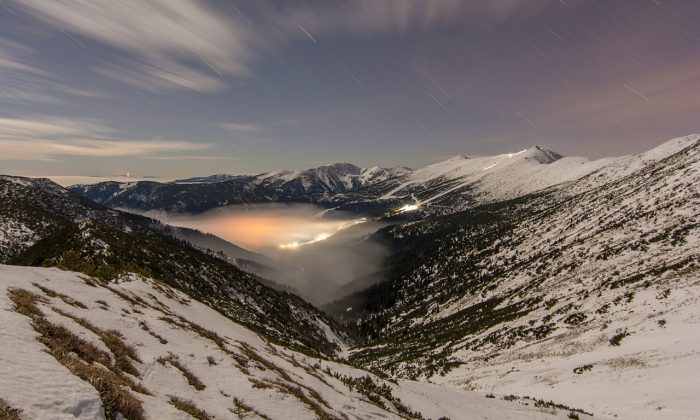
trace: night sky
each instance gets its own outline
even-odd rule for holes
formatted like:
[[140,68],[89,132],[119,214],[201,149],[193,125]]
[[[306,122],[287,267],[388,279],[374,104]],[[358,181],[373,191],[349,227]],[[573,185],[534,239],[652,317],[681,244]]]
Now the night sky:
[[341,161],[366,166],[421,166],[458,154],[498,154],[539,145],[566,155],[582,155],[592,158],[641,152],[671,138],[700,131],[700,1],[632,0],[628,1],[522,0],[458,1],[446,0],[269,1],[111,0],[0,0],[0,173],[31,175],[110,175],[128,172],[142,176],[176,177],[222,173],[255,173],[282,168],[297,169]]

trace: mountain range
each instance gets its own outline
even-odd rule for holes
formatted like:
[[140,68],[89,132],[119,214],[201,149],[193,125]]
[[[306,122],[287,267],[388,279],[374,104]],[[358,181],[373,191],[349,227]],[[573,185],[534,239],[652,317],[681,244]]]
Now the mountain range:
[[337,163],[301,171],[282,170],[253,176],[239,175],[217,175],[206,177],[184,179],[169,183],[142,181],[132,183],[104,182],[94,184],[72,186],[71,190],[91,200],[111,207],[144,210],[162,210],[170,212],[198,213],[217,207],[236,204],[280,202],[295,202],[306,203],[323,201],[325,197],[362,188],[392,178],[409,173],[408,168],[362,168],[346,163]]

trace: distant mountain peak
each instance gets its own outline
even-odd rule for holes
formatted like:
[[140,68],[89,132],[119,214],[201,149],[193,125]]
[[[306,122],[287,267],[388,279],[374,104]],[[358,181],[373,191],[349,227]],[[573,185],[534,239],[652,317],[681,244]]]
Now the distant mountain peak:
[[522,152],[522,157],[533,159],[542,164],[546,164],[551,163],[560,159],[564,157],[564,156],[551,150],[545,149],[537,145],[536,145]]
[[329,164],[323,165],[315,169],[327,168],[344,169],[349,169],[353,170],[358,169],[356,170],[362,169],[357,166],[351,163],[343,162],[336,162]]

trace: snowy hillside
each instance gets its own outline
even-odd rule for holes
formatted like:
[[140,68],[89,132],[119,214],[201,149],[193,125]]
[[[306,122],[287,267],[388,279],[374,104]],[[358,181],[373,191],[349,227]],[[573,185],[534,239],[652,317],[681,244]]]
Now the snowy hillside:
[[256,418],[279,419],[420,418],[419,409],[432,418],[448,414],[451,418],[488,419],[498,418],[529,419],[565,418],[567,411],[551,414],[549,409],[485,398],[480,394],[446,389],[433,385],[406,381],[391,383],[361,370],[340,363],[308,357],[273,344],[189,297],[161,283],[135,275],[128,275],[109,285],[84,275],[55,269],[0,266],[0,311],[2,351],[0,355],[0,403],[19,411],[25,419],[111,419],[125,417],[129,419],[225,419]]
[[700,392],[700,381],[683,379],[681,372],[696,370],[700,363],[697,329],[700,300],[700,143],[698,135],[672,141],[640,156],[622,158],[575,181],[509,201],[479,206],[464,212],[392,227],[383,233],[395,246],[394,265],[388,281],[346,300],[345,306],[352,307],[350,323],[369,339],[365,347],[354,350],[351,360],[402,377],[431,377],[434,381],[503,395],[530,396],[557,401],[598,414],[630,418],[690,418],[700,410],[694,397]]
[[[521,182],[525,181],[534,183],[539,182],[542,177],[539,172],[545,170],[554,172],[553,168],[559,168],[560,164],[556,162],[562,159],[562,155],[536,147],[515,153],[511,153],[490,157],[472,158],[460,155],[456,156],[445,161],[439,162],[417,170],[413,172],[400,181],[399,185],[386,193],[382,198],[390,198],[403,195],[413,187],[441,181],[459,180],[458,188],[464,184],[473,183],[483,179],[498,178],[512,178]],[[549,182],[556,183],[563,181],[561,176],[550,177]],[[572,160],[579,160],[576,158],[567,158],[566,161]],[[523,179],[523,175],[530,175],[524,179]],[[517,175],[521,175],[518,180]]]

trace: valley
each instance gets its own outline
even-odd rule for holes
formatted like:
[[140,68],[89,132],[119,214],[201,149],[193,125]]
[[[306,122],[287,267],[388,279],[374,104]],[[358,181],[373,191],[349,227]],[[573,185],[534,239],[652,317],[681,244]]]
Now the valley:
[[[91,196],[112,186],[108,184],[84,185],[65,190],[49,181],[2,177],[4,204],[3,247],[6,263],[35,266],[56,266],[81,272],[118,285],[132,273],[157,289],[158,281],[186,293],[276,345],[332,363],[346,363],[392,380],[405,381],[394,391],[413,402],[407,407],[451,406],[447,401],[419,402],[414,393],[424,384],[485,395],[517,407],[532,407],[544,413],[617,418],[683,418],[698,409],[692,399],[698,383],[679,383],[673,378],[700,365],[694,334],[700,302],[700,254],[696,251],[700,236],[700,135],[675,139],[641,155],[587,161],[536,148],[495,157],[454,159],[354,188],[314,193],[302,192],[274,202],[259,198],[244,204],[220,206],[197,213],[155,207],[141,182],[117,185],[116,191],[139,191],[139,207],[110,209],[80,198],[75,192]],[[241,183],[239,176],[207,184],[146,184],[150,190],[177,190],[176,196],[187,197],[193,185],[219,202],[229,189],[218,184]],[[30,204],[40,195],[48,210]],[[637,398],[638,394],[653,395],[649,400]]]

